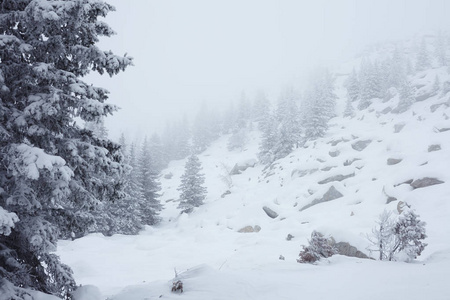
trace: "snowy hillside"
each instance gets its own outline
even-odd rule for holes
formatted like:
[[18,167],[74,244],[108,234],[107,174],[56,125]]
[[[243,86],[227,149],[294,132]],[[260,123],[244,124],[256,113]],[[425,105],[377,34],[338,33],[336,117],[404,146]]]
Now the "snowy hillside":
[[[449,299],[448,271],[450,267],[450,171],[450,103],[446,88],[432,89],[437,74],[441,82],[450,82],[447,69],[443,67],[417,73],[410,81],[416,88],[416,102],[406,112],[398,114],[390,112],[398,105],[398,95],[387,101],[377,98],[367,110],[357,111],[353,118],[343,118],[341,114],[346,100],[343,84],[347,76],[340,76],[337,81],[338,109],[340,115],[330,121],[330,129],[324,138],[311,142],[268,167],[256,163],[260,137],[257,131],[252,132],[244,151],[227,151],[228,136],[223,136],[199,156],[206,176],[207,197],[203,205],[190,214],[180,214],[178,204],[180,177],[183,173],[185,160],[174,161],[161,173],[163,222],[154,228],[148,227],[138,236],[112,236],[92,235],[73,241],[60,241],[58,252],[63,262],[72,267],[78,284],[95,284],[104,295],[114,299],[270,299],[410,299]],[[375,261],[336,255],[315,265],[297,264],[298,253],[315,229],[339,242],[348,242],[367,255],[375,257],[368,249],[369,243],[367,238],[381,213],[385,210],[398,214],[399,203],[407,202],[427,224],[428,245],[420,257],[412,263]],[[170,292],[175,267],[184,283],[184,292],[181,296]],[[251,166],[239,174],[227,175],[236,164]],[[277,213],[274,218],[268,216],[263,207]]]

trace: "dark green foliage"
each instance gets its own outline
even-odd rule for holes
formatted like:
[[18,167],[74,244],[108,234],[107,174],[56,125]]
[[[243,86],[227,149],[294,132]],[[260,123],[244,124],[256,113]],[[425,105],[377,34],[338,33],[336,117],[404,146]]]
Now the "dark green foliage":
[[105,103],[108,91],[85,83],[79,78],[92,71],[114,75],[132,63],[129,57],[119,57],[110,52],[102,51],[95,46],[99,36],[110,36],[114,32],[97,17],[104,17],[114,7],[101,1],[84,0],[46,1],[15,0],[0,2],[0,100],[0,197],[0,207],[17,215],[20,219],[10,235],[0,235],[0,274],[18,297],[24,297],[19,288],[30,288],[67,298],[75,286],[70,269],[59,262],[58,257],[49,253],[56,249],[56,242],[59,237],[80,236],[98,226],[98,218],[95,212],[104,202],[123,198],[121,177],[123,171],[122,158],[119,145],[98,137],[76,125],[75,118],[92,122],[100,122],[101,118],[115,111],[117,107]]

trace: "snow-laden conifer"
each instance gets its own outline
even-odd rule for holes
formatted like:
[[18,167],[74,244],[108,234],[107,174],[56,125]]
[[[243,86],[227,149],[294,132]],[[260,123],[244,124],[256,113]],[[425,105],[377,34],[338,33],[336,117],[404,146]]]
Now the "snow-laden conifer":
[[99,17],[104,17],[115,8],[101,0],[40,1],[21,0],[17,1],[3,1],[0,6],[0,25],[2,33],[0,37],[0,83],[1,89],[0,112],[0,184],[1,188],[0,205],[4,210],[15,213],[19,219],[9,235],[0,235],[0,261],[8,261],[0,270],[0,277],[16,286],[42,291],[66,298],[75,287],[71,270],[60,262],[54,253],[58,238],[69,237],[74,233],[82,235],[91,227],[95,227],[94,212],[100,207],[99,203],[123,197],[121,179],[123,168],[119,145],[97,137],[90,131],[82,129],[76,122],[97,122],[103,117],[115,111],[117,107],[105,103],[109,93],[104,89],[86,83],[80,79],[91,71],[115,75],[132,63],[131,58],[115,56],[111,51],[102,51],[95,45],[100,36],[110,36],[115,32]]
[[427,69],[431,67],[431,61],[428,49],[427,48],[427,43],[425,38],[422,38],[422,40],[416,57],[416,61],[415,68],[416,66],[416,71],[422,71]]
[[297,261],[300,263],[313,263],[323,258],[327,258],[337,253],[337,249],[332,245],[332,241],[330,239],[326,238],[320,233],[314,230],[311,234],[311,238],[312,239],[308,240],[309,244],[308,246],[303,246],[303,250],[299,254],[300,258]]
[[207,189],[203,185],[205,180],[204,176],[201,172],[202,168],[201,163],[197,155],[193,154],[189,156],[185,165],[185,171],[181,178],[181,184],[178,189],[180,192],[180,202],[178,207],[184,212],[189,213],[196,207],[202,205],[207,193]]
[[152,157],[150,150],[149,142],[147,138],[145,138],[141,146],[141,150],[137,159],[137,184],[142,193],[142,198],[139,204],[140,208],[140,213],[142,224],[149,225],[153,225],[159,223],[159,213],[162,209],[162,206],[158,198],[161,196],[157,193],[161,190],[160,184],[157,179],[158,175],[158,172],[153,164]]

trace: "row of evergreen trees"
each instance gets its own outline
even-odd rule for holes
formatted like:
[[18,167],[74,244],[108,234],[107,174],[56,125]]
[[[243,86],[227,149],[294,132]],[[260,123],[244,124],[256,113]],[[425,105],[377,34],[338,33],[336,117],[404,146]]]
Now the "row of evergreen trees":
[[[401,113],[407,110],[415,101],[415,91],[407,77],[432,67],[449,66],[449,60],[448,55],[450,44],[450,37],[441,32],[433,38],[429,37],[430,43],[425,36],[422,38],[420,44],[416,47],[410,47],[408,52],[400,45],[395,46],[391,56],[381,59],[371,60],[367,58],[362,59],[358,73],[355,69],[350,75],[346,83],[346,87],[348,92],[348,98],[344,116],[350,116],[354,115],[354,110],[353,103],[356,103],[356,107],[360,110],[368,108],[375,98],[386,100],[390,99],[398,93],[399,99],[398,107],[392,112],[397,113]],[[439,78],[436,78],[436,90],[439,89]]]

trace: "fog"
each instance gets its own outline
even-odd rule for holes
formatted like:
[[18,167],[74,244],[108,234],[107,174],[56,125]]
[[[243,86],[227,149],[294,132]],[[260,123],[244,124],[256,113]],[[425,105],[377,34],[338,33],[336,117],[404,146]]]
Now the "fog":
[[401,0],[351,1],[228,0],[224,1],[197,0],[183,1],[161,0],[157,1],[143,0],[107,0],[118,9],[107,17],[106,22],[118,33],[114,37],[102,39],[99,45],[103,50],[111,50],[120,55],[127,53],[134,58],[134,66],[114,77],[89,75],[88,80],[99,86],[105,87],[111,92],[109,102],[118,105],[122,109],[105,121],[111,136],[114,140],[123,132],[132,139],[161,131],[169,119],[179,120],[185,113],[189,118],[197,111],[202,102],[213,108],[229,105],[230,101],[237,101],[244,90],[251,99],[256,91],[262,89],[272,98],[276,98],[281,87],[288,85],[300,88],[309,71],[316,66],[326,66],[351,58],[368,44],[380,41],[401,39],[432,30],[446,30],[450,24],[447,14],[450,8],[450,0],[421,1]]

